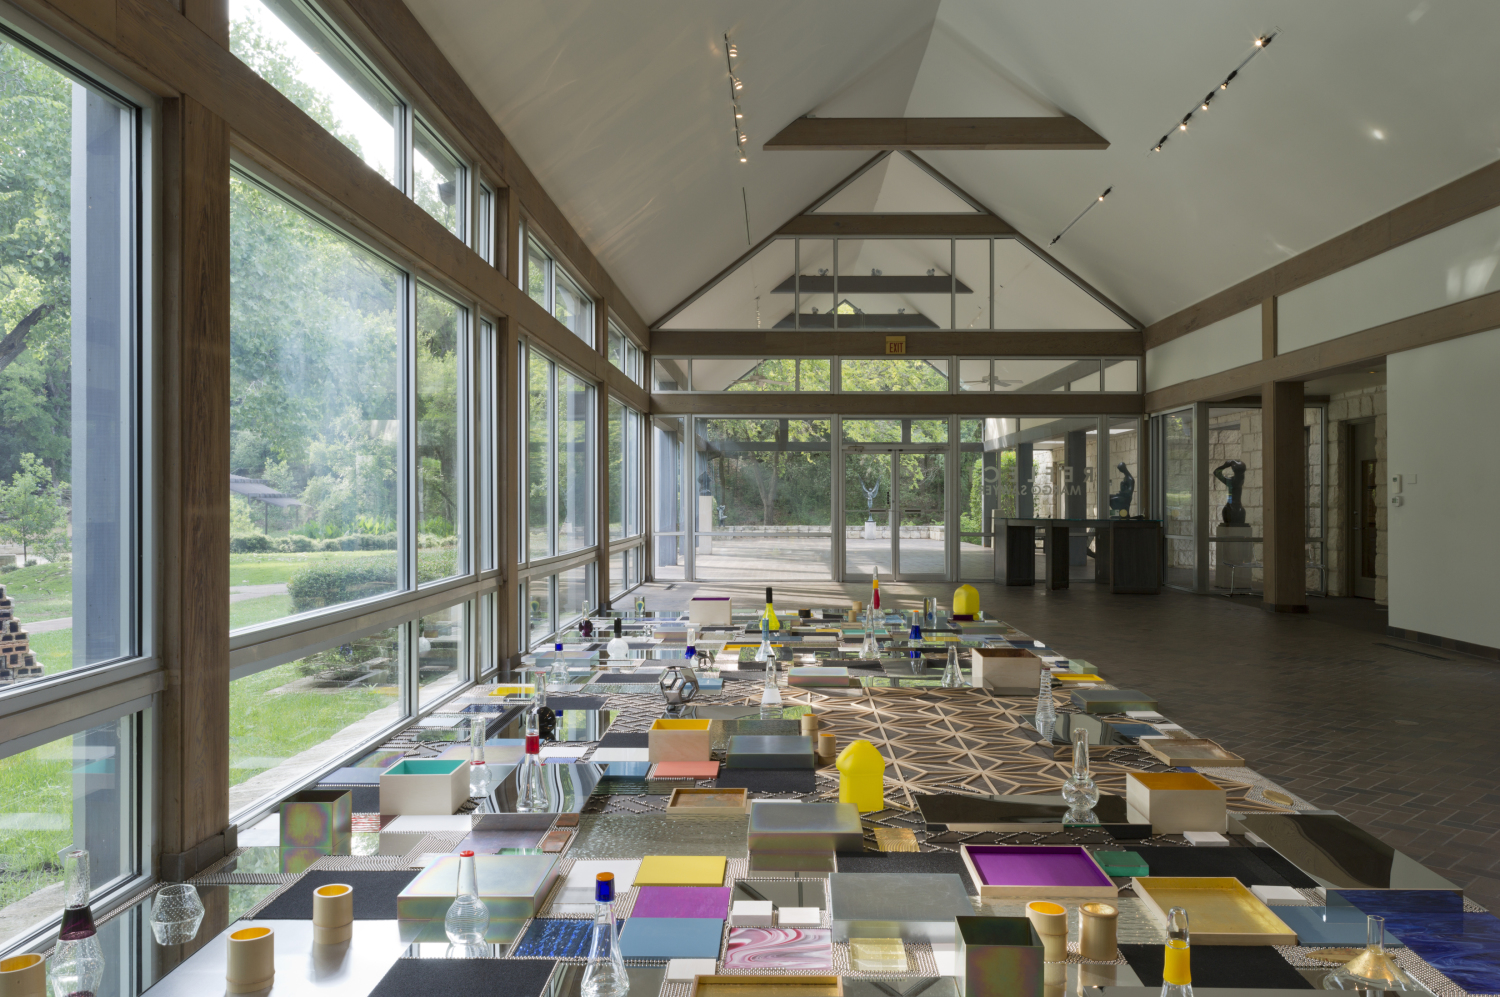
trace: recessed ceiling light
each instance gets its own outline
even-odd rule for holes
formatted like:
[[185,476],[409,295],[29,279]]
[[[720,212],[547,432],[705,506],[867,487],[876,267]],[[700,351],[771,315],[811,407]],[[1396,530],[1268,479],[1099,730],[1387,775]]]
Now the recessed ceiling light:
[[1378,140],[1384,140],[1386,137],[1385,132],[1379,128],[1371,129],[1371,135]]

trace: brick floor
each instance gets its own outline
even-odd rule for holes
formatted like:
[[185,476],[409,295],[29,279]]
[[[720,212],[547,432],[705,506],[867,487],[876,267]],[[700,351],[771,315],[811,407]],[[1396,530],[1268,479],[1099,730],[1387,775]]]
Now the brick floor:
[[[1500,911],[1500,741],[1493,732],[1494,704],[1500,701],[1500,668],[1492,662],[1387,636],[1384,615],[1362,599],[1314,600],[1307,616],[1263,613],[1257,601],[1167,592],[1159,596],[1112,596],[1098,586],[1083,584],[1059,592],[978,584],[983,608],[1075,658],[1088,659],[1119,687],[1137,688],[1156,696],[1163,712],[1195,734],[1212,738],[1246,758],[1246,763],[1317,805],[1337,811],[1465,888],[1470,897]],[[696,591],[740,595],[753,606],[764,599],[759,583],[650,584],[643,589],[649,608],[682,608]],[[795,582],[776,586],[777,606],[840,604],[867,594],[867,585]],[[882,582],[882,605],[910,606],[926,595],[950,604],[953,586]]]

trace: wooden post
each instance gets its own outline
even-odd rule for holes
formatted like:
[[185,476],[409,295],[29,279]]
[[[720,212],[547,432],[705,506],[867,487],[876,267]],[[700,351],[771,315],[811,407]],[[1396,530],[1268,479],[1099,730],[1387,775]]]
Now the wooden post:
[[1278,301],[1277,297],[1266,297],[1262,303],[1262,360],[1272,359],[1277,355],[1279,346]]
[[1303,415],[1303,382],[1271,382],[1262,387],[1264,539],[1263,548],[1264,582],[1263,608],[1275,612],[1307,613],[1305,540],[1306,536],[1305,454]]
[[609,423],[610,395],[608,384],[608,338],[609,334],[608,299],[595,298],[595,338],[601,360],[600,368],[601,373],[596,390],[597,410],[597,425],[596,438],[599,442],[594,457],[596,472],[596,529],[597,549],[596,572],[597,597],[596,607],[610,606],[609,548],[609,473],[610,451]]
[[509,679],[511,668],[525,649],[528,622],[520,607],[518,569],[526,551],[526,541],[520,534],[520,522],[525,499],[522,489],[522,468],[527,457],[524,423],[526,372],[522,364],[519,346],[520,329],[513,319],[501,318],[497,325],[498,348],[503,354],[499,367],[502,379],[497,392],[497,459],[502,461],[498,476],[499,481],[500,561],[506,582],[500,586],[498,616],[501,623],[499,652],[502,680]]
[[229,434],[230,152],[228,124],[189,96],[163,103],[166,180],[165,343],[161,351],[162,483],[162,655],[167,677],[162,709],[161,876],[175,881],[191,876],[235,847],[235,831],[228,826],[229,777]]

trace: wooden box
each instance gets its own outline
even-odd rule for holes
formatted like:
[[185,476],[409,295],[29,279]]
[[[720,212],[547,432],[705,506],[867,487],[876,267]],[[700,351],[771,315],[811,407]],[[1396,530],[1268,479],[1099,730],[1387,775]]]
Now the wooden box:
[[462,759],[404,759],[380,774],[380,812],[385,815],[453,815],[470,796],[469,763]]
[[747,790],[742,788],[677,788],[672,791],[665,813],[669,816],[699,817],[732,815],[743,816],[748,812]]
[[1194,772],[1147,773],[1129,772],[1127,776],[1127,807],[1139,814],[1143,822],[1149,822],[1155,834],[1179,834],[1185,831],[1212,831],[1223,833],[1227,831],[1226,791],[1201,774]]
[[1035,695],[1039,687],[1041,669],[1045,667],[1040,657],[1030,650],[1014,647],[976,647],[971,649],[972,685],[977,688],[985,688],[1000,695]]
[[1192,943],[1196,945],[1265,946],[1297,944],[1297,935],[1239,880],[1232,877],[1139,877],[1132,880],[1134,890],[1152,912],[1159,924],[1166,925],[1168,912],[1173,907],[1182,906],[1188,914]]
[[672,761],[701,762],[710,760],[710,720],[662,718],[655,720],[648,733],[648,759],[651,763]]

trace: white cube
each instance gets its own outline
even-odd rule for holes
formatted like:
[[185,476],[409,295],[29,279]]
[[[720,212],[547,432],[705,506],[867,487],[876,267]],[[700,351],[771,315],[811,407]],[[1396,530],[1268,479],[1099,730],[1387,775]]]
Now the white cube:
[[1285,902],[1303,904],[1307,903],[1307,899],[1300,891],[1295,888],[1283,886],[1261,885],[1253,885],[1249,888],[1253,894],[1264,903],[1279,902]]
[[715,975],[717,968],[717,962],[713,959],[672,959],[668,961],[665,977],[667,981],[678,981],[693,982],[697,975]]
[[814,907],[785,907],[778,909],[778,926],[810,926],[815,927],[821,924],[822,909]]
[[1184,831],[1183,836],[1191,846],[1228,846],[1229,842],[1226,836],[1217,832],[1207,831]]
[[773,922],[773,903],[769,901],[735,900],[732,905],[729,922],[733,927],[760,926],[770,926]]
[[728,597],[693,597],[689,603],[689,623],[700,626],[725,625],[732,625],[732,600]]

